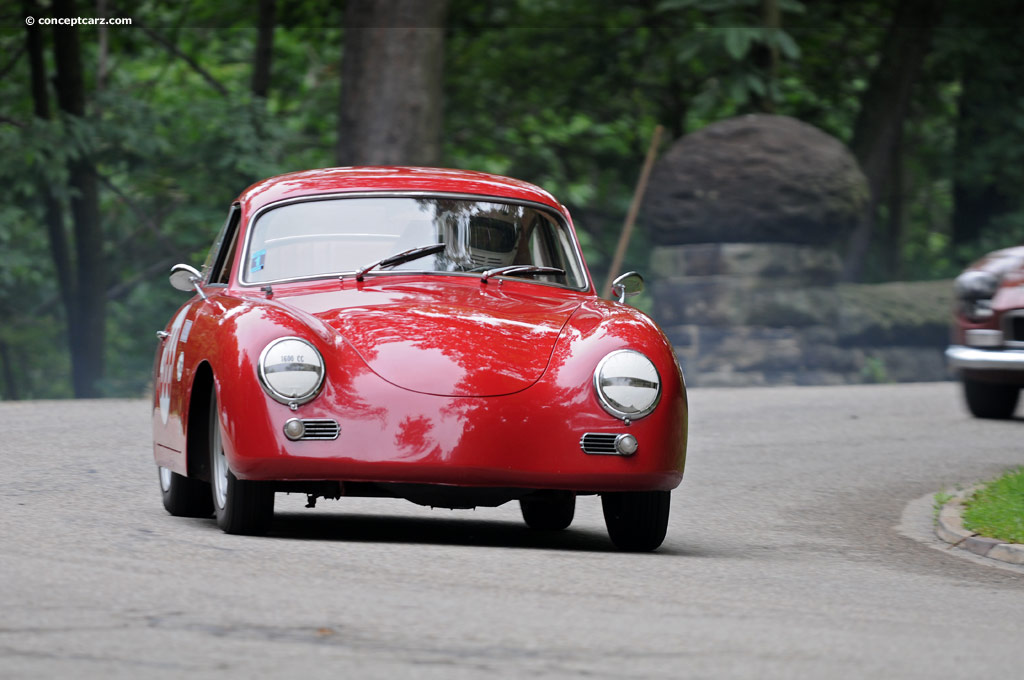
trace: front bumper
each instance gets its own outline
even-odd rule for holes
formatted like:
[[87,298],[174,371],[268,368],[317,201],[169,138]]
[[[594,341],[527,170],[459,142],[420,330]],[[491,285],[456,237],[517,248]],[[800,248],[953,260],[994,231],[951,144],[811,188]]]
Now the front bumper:
[[[223,443],[231,470],[239,479],[275,481],[334,481],[572,490],[580,492],[670,490],[680,483],[685,462],[687,431],[687,407],[683,385],[668,380],[656,412],[627,426],[602,410],[592,392],[591,380],[571,380],[579,389],[563,389],[553,380],[539,383],[519,393],[494,397],[449,397],[412,392],[393,385],[366,370],[348,374],[342,390],[340,378],[328,383],[319,397],[294,411],[262,394],[253,400],[253,385],[225,384],[221,392]],[[592,455],[581,449],[581,438],[586,433],[633,434],[640,446],[634,455]],[[340,430],[337,439],[290,441],[282,434],[286,420],[296,418],[337,420]],[[661,366],[666,375],[671,367]]]
[[986,349],[976,348],[958,345],[948,347],[945,353],[949,367],[959,371],[1019,371],[1024,372],[1024,350],[1008,349]]

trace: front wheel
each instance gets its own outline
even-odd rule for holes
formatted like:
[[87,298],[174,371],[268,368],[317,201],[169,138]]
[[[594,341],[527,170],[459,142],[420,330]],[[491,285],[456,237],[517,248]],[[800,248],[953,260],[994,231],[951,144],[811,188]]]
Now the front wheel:
[[158,466],[158,472],[164,508],[173,516],[186,517],[210,517],[213,513],[213,508],[209,485],[199,480],[186,477],[173,472],[165,467]]
[[574,515],[576,496],[571,492],[548,492],[544,491],[520,499],[520,508],[525,522],[530,529],[545,531],[557,531],[566,529],[572,522]]
[[969,410],[975,417],[990,419],[1009,419],[1014,415],[1019,398],[1020,386],[994,383],[989,383],[972,380],[964,379],[963,384],[965,399]]
[[620,550],[637,552],[652,551],[661,545],[666,535],[670,505],[670,491],[645,491],[643,492],[618,492],[602,494],[602,504],[607,530],[614,545]]
[[240,480],[230,471],[222,443],[218,404],[215,388],[211,398],[210,427],[211,483],[213,507],[218,526],[225,532],[231,534],[260,535],[266,534],[273,519],[274,503],[274,490],[264,482]]

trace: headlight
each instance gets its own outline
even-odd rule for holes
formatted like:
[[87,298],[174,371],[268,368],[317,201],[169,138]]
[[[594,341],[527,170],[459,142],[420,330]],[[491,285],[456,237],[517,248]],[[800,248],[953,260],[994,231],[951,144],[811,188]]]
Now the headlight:
[[316,348],[306,341],[296,337],[284,337],[269,343],[259,357],[258,372],[261,385],[270,396],[279,402],[291,405],[304,403],[316,396],[322,384],[324,376],[324,362]]
[[960,303],[960,307],[964,315],[973,321],[980,321],[992,317],[991,298],[993,298],[999,286],[1000,280],[998,276],[990,272],[974,270],[965,272],[956,278],[954,282],[954,293]]
[[594,384],[598,399],[604,409],[613,416],[625,420],[635,420],[650,414],[658,404],[661,392],[660,378],[654,365],[645,355],[633,350],[617,350],[605,356],[597,366],[594,376]]

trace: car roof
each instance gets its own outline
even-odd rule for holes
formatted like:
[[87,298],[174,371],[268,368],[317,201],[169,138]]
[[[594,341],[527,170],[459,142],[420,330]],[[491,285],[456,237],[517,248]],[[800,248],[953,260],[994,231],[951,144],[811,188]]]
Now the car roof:
[[560,204],[550,193],[530,183],[506,177],[480,172],[439,168],[388,166],[364,166],[315,169],[279,175],[257,182],[242,192],[237,199],[245,210],[250,213],[274,202],[291,198],[321,194],[367,192],[413,192],[467,194],[536,202],[560,209]]

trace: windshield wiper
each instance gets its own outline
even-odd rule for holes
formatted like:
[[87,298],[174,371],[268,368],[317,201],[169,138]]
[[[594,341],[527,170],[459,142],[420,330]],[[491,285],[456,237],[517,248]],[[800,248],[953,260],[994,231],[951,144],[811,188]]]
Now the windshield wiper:
[[428,255],[439,253],[445,249],[446,245],[443,243],[438,243],[425,246],[418,247],[403,251],[374,262],[358,271],[355,277],[357,281],[363,281],[365,274],[376,268],[389,268],[424,257]]
[[481,282],[486,283],[491,276],[500,275],[527,275],[531,276],[548,274],[555,275],[563,275],[566,273],[564,269],[552,267],[529,265],[511,265],[487,270],[482,273],[480,278]]

